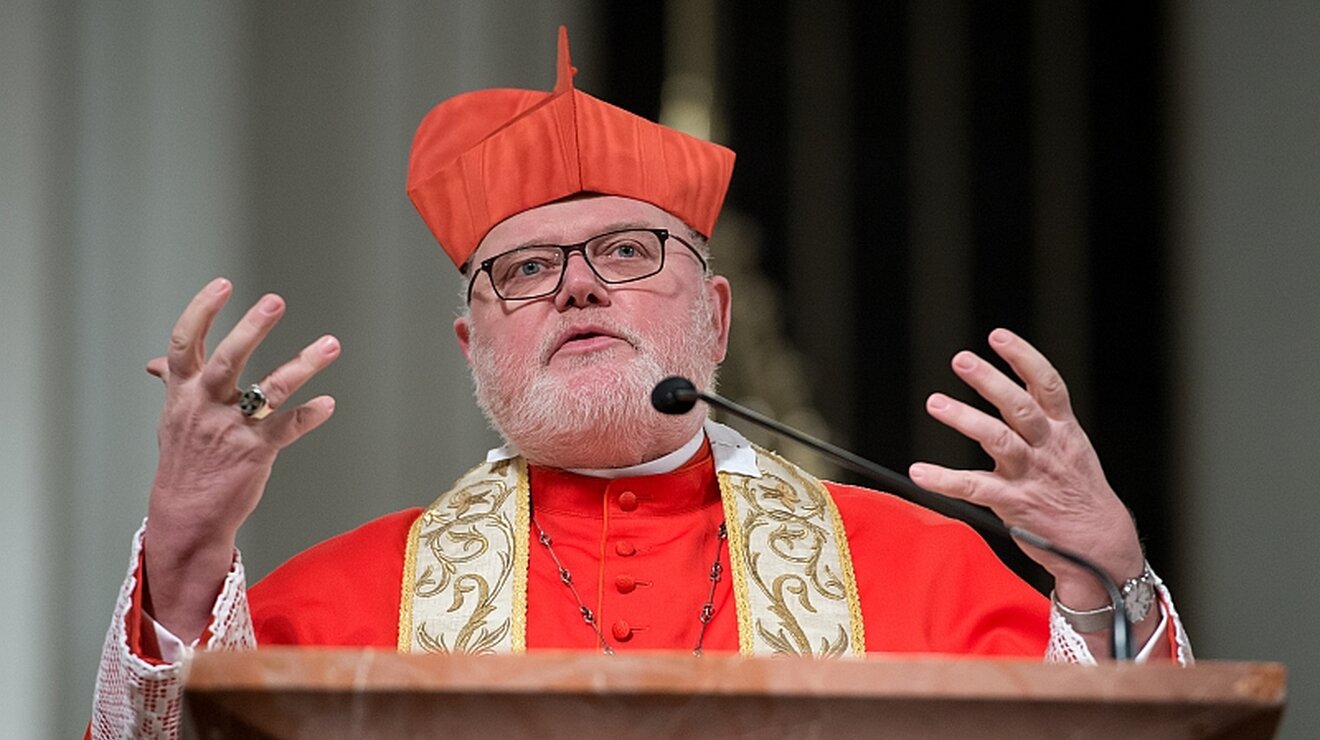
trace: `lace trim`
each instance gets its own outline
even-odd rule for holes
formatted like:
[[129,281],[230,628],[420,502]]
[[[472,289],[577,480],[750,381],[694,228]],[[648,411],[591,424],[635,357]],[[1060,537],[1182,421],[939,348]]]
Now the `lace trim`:
[[[1051,606],[1050,625],[1050,638],[1045,655],[1045,663],[1072,663],[1088,665],[1095,665],[1097,661],[1083,637],[1075,631],[1059,611]],[[1183,666],[1191,665],[1194,661],[1190,642],[1168,590],[1159,576],[1152,572],[1155,586],[1164,618],[1169,622],[1168,629],[1172,629],[1175,646],[1175,656],[1178,663]],[[1151,641],[1159,641],[1166,630],[1157,630]],[[1147,654],[1159,646],[1148,644],[1142,650],[1142,654]],[[1138,662],[1144,662],[1144,655],[1138,657]]]
[[[146,522],[134,536],[126,579],[121,587],[104,645],[95,689],[91,735],[95,738],[175,738],[179,735],[183,684],[192,647],[185,650],[185,660],[153,665],[131,650],[127,633],[127,620],[136,588]],[[233,566],[227,576],[212,611],[204,650],[254,649],[256,643],[246,596],[244,568],[236,552]]]

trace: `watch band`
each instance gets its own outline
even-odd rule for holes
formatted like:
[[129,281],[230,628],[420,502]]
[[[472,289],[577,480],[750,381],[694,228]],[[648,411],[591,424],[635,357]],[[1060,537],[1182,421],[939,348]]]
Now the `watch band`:
[[[1120,588],[1129,622],[1135,624],[1145,619],[1150,613],[1155,601],[1154,575],[1147,563],[1140,575],[1124,582]],[[1051,603],[1075,631],[1082,633],[1095,633],[1110,629],[1113,624],[1113,605],[1108,605],[1090,610],[1075,610],[1066,606],[1059,601],[1055,592],[1051,591]]]

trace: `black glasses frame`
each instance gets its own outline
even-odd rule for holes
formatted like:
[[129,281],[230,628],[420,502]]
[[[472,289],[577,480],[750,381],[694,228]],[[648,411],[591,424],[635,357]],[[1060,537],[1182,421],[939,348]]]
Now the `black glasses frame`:
[[[593,236],[581,242],[568,245],[538,244],[523,246],[490,257],[480,263],[468,286],[466,302],[470,304],[474,286],[481,274],[485,273],[495,295],[504,301],[521,301],[538,299],[557,294],[562,287],[570,256],[575,252],[580,253],[586,265],[601,282],[612,285],[634,282],[648,278],[664,270],[667,240],[672,239],[683,245],[699,261],[704,275],[708,268],[707,262],[690,242],[661,228],[633,227],[614,230]],[[641,276],[616,280],[607,279],[599,273],[585,250],[585,246],[603,237],[635,231],[650,232],[658,238],[660,245],[660,262],[654,271]],[[554,287],[544,292],[533,295],[510,298],[503,295],[493,281],[492,266],[498,260],[521,250],[555,248],[563,253],[563,268]]]

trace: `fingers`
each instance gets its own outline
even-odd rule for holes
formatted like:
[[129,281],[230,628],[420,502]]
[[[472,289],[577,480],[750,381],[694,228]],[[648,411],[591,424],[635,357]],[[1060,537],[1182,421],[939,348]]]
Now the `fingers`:
[[1052,422],[1072,417],[1066,389],[1057,371],[1033,346],[1007,330],[997,328],[990,336],[991,346],[1028,385],[1025,389],[991,364],[969,351],[960,352],[953,358],[952,367],[957,376],[998,409],[1002,420],[941,394],[934,394],[927,399],[927,411],[932,417],[978,443],[996,462],[998,472],[1010,477],[1020,474],[1029,463],[1032,449],[1046,447],[1053,429]]
[[[214,403],[229,405],[236,401],[238,380],[252,354],[282,317],[286,307],[282,298],[273,294],[264,295],[221,341],[208,360],[205,356],[205,335],[232,291],[229,281],[221,278],[214,281],[195,297],[176,324],[168,356],[155,358],[147,363],[147,372],[163,380],[186,379],[200,372],[201,385]],[[271,410],[279,408],[309,380],[339,356],[341,347],[337,338],[326,335],[305,348],[296,356],[265,377],[260,385]],[[253,427],[279,447],[283,447],[325,421],[335,406],[329,397],[320,397],[292,411]]]
[[1067,388],[1061,376],[1044,355],[1029,343],[1006,329],[1000,328],[991,332],[989,339],[991,348],[1010,365],[1016,375],[1026,383],[1027,390],[1049,417],[1056,419],[1070,418],[1072,414]]
[[271,407],[278,408],[311,378],[335,360],[340,354],[341,345],[335,336],[326,335],[305,348],[294,358],[279,367],[259,383]]
[[202,383],[216,399],[225,399],[233,396],[239,378],[250,356],[282,316],[285,306],[283,299],[273,294],[268,294],[260,299],[217,346],[202,372]]
[[992,507],[1001,500],[1004,487],[1002,480],[990,473],[983,471],[956,470],[929,463],[918,462],[911,465],[909,469],[909,477],[917,484],[928,490],[979,505]]
[[335,400],[329,396],[320,396],[310,400],[294,409],[280,413],[261,422],[259,426],[265,433],[267,439],[278,449],[283,449],[322,424],[333,414],[335,407]]
[[927,400],[927,411],[932,417],[978,443],[997,463],[999,471],[1011,477],[1020,472],[1030,453],[1029,445],[1020,434],[1002,421],[968,405],[937,392]]
[[205,359],[205,337],[216,316],[231,295],[232,285],[227,279],[221,277],[213,280],[195,296],[176,322],[172,330],[167,355],[167,366],[170,374],[179,378],[190,378],[202,369]]
[[1049,419],[1035,399],[1027,391],[996,368],[970,351],[963,351],[954,356],[952,368],[960,378],[998,409],[1004,420],[1012,429],[1030,444],[1039,445],[1047,439],[1050,429]]

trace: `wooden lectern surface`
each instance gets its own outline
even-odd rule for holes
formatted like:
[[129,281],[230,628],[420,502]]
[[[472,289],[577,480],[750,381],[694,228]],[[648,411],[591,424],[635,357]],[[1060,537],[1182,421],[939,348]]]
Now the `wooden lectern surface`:
[[664,654],[607,656],[578,653],[536,653],[520,656],[401,655],[393,652],[352,649],[266,649],[249,652],[199,654],[189,668],[185,702],[185,734],[194,737],[354,738],[465,737],[781,737],[1172,738],[1272,738],[1283,708],[1286,679],[1283,665],[1268,663],[1203,663],[1193,666],[1111,664],[1095,667],[1044,665],[1033,661],[925,658],[874,658],[858,661],[820,661]]

